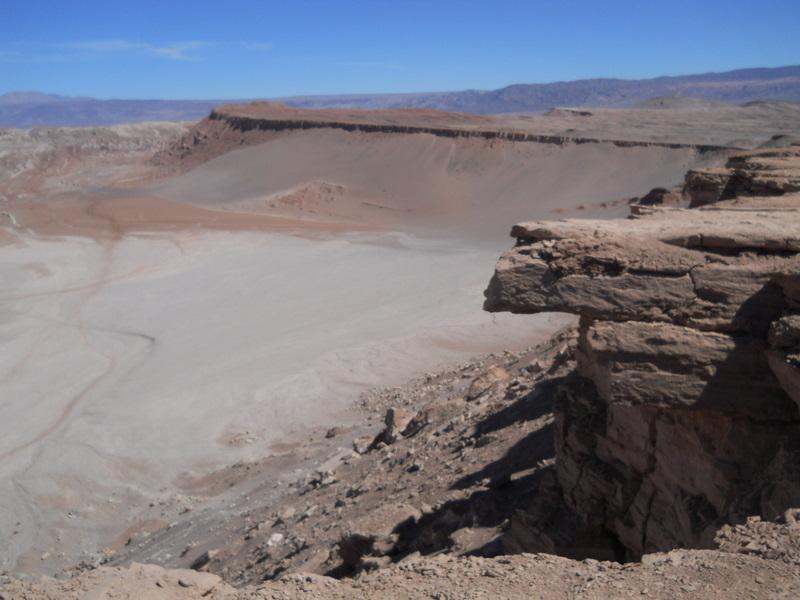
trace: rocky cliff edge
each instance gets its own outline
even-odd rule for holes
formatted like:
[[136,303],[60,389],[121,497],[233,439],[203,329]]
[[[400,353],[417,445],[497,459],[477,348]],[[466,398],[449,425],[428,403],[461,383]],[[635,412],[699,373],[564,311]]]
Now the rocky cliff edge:
[[523,536],[550,535],[553,550],[568,548],[579,536],[595,540],[594,553],[612,553],[628,559],[677,547],[711,547],[715,531],[725,523],[742,522],[748,514],[776,520],[790,507],[800,505],[800,199],[800,145],[787,148],[761,150],[731,157],[725,168],[688,172],[683,193],[693,208],[636,207],[632,218],[606,221],[573,220],[521,223],[511,230],[517,245],[501,257],[486,293],[486,310],[525,313],[560,311],[581,315],[576,371],[560,388],[555,405],[556,487],[573,519],[572,543],[563,532],[546,532],[539,508],[528,515],[530,522],[515,527]]

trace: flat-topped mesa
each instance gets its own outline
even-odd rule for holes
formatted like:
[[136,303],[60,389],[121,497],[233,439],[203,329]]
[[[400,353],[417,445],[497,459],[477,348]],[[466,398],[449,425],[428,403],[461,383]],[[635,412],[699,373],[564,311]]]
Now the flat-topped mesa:
[[454,138],[474,138],[559,145],[607,143],[620,147],[658,147],[674,149],[691,148],[700,153],[737,150],[730,147],[720,145],[610,139],[540,134],[511,129],[492,117],[428,109],[311,109],[297,108],[274,102],[255,102],[247,104],[224,105],[213,110],[209,116],[210,121],[224,122],[228,126],[240,132],[257,131],[275,131],[329,128],[351,131],[379,133],[423,134]]
[[[379,139],[386,136],[429,135],[473,146],[518,143],[565,147],[602,144],[624,149],[647,148],[686,151],[696,157],[707,153],[727,155],[739,149],[721,145],[661,141],[600,135],[590,137],[563,135],[560,129],[538,128],[505,118],[418,108],[390,109],[311,109],[294,107],[272,102],[251,102],[253,103],[217,106],[207,117],[196,124],[185,134],[152,157],[150,162],[168,172],[186,171],[232,150],[295,135],[306,136],[310,130],[337,131],[362,135],[374,135]],[[654,196],[646,199],[645,204],[657,201]],[[676,200],[667,194],[667,200]]]
[[[716,527],[754,513],[772,520],[800,501],[800,254],[800,194],[789,191],[800,176],[800,146],[740,155],[729,161],[738,181],[763,182],[778,172],[784,185],[780,196],[735,196],[697,209],[639,208],[637,218],[604,221],[574,220],[522,223],[512,229],[517,245],[502,255],[485,295],[486,310],[525,313],[561,311],[581,315],[577,370],[561,387],[556,404],[556,473],[565,505],[577,515],[587,531],[622,545],[628,558],[678,546],[709,546]],[[691,196],[696,177],[690,172],[684,192]]]

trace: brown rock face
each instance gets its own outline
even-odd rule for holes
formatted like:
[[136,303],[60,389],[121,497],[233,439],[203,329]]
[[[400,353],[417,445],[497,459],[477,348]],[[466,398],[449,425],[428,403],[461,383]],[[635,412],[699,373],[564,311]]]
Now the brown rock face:
[[576,371],[559,390],[556,405],[556,472],[561,498],[582,524],[575,539],[604,538],[627,558],[680,546],[711,547],[714,531],[727,522],[741,522],[750,514],[773,520],[800,501],[800,193],[800,147],[756,151],[731,158],[727,169],[689,172],[684,191],[700,209],[637,208],[637,218],[613,221],[568,221],[525,223],[512,228],[518,244],[502,256],[486,293],[486,310],[519,312],[563,311],[582,315]]
[[679,206],[683,200],[680,190],[671,190],[661,187],[654,188],[641,198],[634,199],[634,204],[640,206]]

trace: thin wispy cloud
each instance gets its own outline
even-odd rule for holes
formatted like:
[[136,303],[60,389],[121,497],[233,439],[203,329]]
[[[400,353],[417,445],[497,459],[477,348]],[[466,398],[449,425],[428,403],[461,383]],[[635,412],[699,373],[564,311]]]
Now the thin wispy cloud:
[[0,62],[58,62],[88,60],[112,57],[116,55],[135,55],[151,57],[155,59],[198,62],[207,58],[214,49],[235,49],[252,52],[264,52],[272,49],[272,44],[267,42],[194,40],[168,43],[155,43],[122,39],[100,39],[53,43],[34,44],[28,43],[13,44],[6,48],[0,47]]
[[171,60],[190,61],[196,61],[202,58],[197,51],[221,44],[217,42],[201,41],[191,41],[160,45],[156,44],[116,39],[118,40],[98,40],[74,42],[64,44],[65,48],[84,51],[99,54],[126,53],[138,53]]

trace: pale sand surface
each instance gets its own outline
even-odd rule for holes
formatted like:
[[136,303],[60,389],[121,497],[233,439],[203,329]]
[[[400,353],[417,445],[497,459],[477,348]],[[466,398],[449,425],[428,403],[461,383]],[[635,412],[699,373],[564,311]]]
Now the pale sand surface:
[[[482,292],[503,239],[493,246],[428,240],[395,233],[316,234],[315,239],[261,232],[178,231],[128,235],[116,241],[78,237],[45,239],[22,233],[0,253],[0,493],[0,539],[5,540],[0,569],[27,572],[52,571],[112,542],[152,500],[174,495],[178,476],[199,475],[223,465],[269,455],[271,443],[304,428],[347,422],[348,409],[361,391],[373,386],[399,383],[417,372],[481,352],[527,346],[562,325],[566,317],[547,316],[537,319],[483,313]],[[231,444],[239,436],[247,436],[248,444]]]

